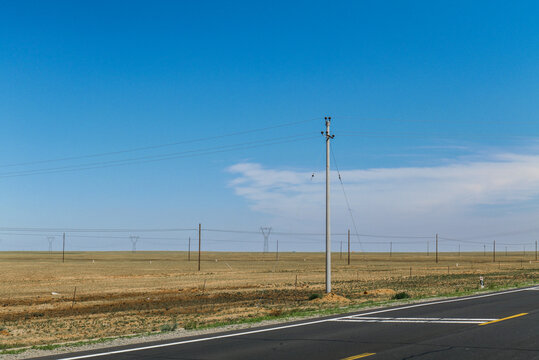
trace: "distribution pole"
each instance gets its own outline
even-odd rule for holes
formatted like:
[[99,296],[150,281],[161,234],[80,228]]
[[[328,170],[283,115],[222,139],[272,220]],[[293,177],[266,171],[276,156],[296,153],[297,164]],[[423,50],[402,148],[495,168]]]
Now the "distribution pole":
[[436,263],[438,263],[438,234],[436,234]]
[[429,242],[427,240],[427,256],[430,256],[429,246]]
[[191,261],[191,237],[189,237],[188,242],[188,261]]
[[277,238],[276,243],[276,261],[280,260],[279,259],[279,242]]
[[486,246],[484,243],[483,247],[484,245],[484,256],[486,256]]
[[539,260],[538,259],[538,243],[536,239],[535,244],[535,261]]
[[62,261],[64,264],[65,260],[65,231],[63,234],[63,241],[62,256]]
[[199,227],[198,231],[199,239],[198,258],[198,271],[200,271],[201,267],[201,225],[199,222]]
[[494,239],[493,244],[493,261],[495,264],[496,254],[496,242]]
[[326,144],[326,293],[331,293],[331,249],[330,226],[330,141],[335,136],[330,134],[330,127],[331,117],[325,117],[326,132],[321,134],[325,136]]
[[390,248],[389,255],[391,258],[392,254],[392,242],[390,242]]
[[350,265],[350,229],[348,229],[348,265]]
[[340,254],[339,259],[342,259],[342,239],[340,242]]
[[458,257],[460,258],[461,255],[460,244],[458,244]]

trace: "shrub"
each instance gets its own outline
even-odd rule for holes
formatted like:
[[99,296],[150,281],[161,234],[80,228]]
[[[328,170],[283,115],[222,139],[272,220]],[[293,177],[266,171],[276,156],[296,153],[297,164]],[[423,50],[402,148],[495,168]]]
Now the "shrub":
[[410,298],[410,295],[406,292],[398,292],[400,293],[396,293],[393,297],[393,299],[403,299]]
[[322,294],[314,293],[309,296],[309,300],[312,300],[323,297],[320,295]]
[[169,323],[163,324],[160,328],[161,332],[168,332],[176,330],[177,326],[177,323],[175,322],[171,322],[173,323]]
[[185,322],[184,329],[189,330],[195,329],[199,326],[198,325],[196,321],[190,321],[186,323]]

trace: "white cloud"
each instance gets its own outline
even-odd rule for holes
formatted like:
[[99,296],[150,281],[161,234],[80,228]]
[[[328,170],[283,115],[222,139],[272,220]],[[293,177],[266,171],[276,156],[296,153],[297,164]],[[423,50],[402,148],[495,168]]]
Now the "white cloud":
[[[534,227],[534,219],[539,219],[539,207],[535,200],[539,195],[539,155],[525,155],[510,153],[501,153],[482,160],[465,160],[433,167],[376,168],[363,170],[346,170],[341,173],[352,208],[363,232],[431,234],[438,231],[460,236],[466,236]],[[256,163],[238,163],[227,170],[237,176],[230,184],[238,195],[248,200],[253,210],[269,215],[274,223],[286,228],[323,230],[324,203],[325,199],[324,175],[321,171],[312,178],[310,172],[266,168]],[[350,219],[336,173],[332,171],[332,207],[333,221],[336,227],[343,228],[350,226]]]

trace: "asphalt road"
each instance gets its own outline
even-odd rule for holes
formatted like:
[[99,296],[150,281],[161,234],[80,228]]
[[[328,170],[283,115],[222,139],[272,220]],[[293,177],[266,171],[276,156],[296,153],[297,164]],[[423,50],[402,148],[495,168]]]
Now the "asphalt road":
[[539,359],[539,287],[495,293],[359,312],[350,314],[260,328],[181,339],[159,343],[135,345],[120,348],[102,349],[91,352],[76,353],[40,359],[199,359],[276,359],[280,360],[295,359],[370,359]]

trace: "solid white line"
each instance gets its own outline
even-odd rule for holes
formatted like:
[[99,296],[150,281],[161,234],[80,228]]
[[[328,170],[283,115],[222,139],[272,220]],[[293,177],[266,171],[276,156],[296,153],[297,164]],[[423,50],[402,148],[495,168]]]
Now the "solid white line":
[[345,320],[341,320],[339,321],[346,322],[371,323],[418,323],[441,324],[480,324],[483,322],[477,321],[462,321],[440,320],[403,320],[399,319],[383,320],[379,320],[371,319],[373,320],[365,319],[367,320],[355,319],[347,319]]
[[462,321],[484,321],[484,322],[497,320],[499,319],[487,319],[465,318],[457,318],[431,317],[427,318],[411,317],[377,317],[351,316],[346,318],[342,318],[343,320],[352,319],[357,319],[362,320],[360,319],[379,320],[396,320],[394,319],[403,320],[441,320]]
[[[349,317],[350,316],[336,318],[319,320],[296,324],[287,325],[270,328],[262,329],[209,337],[154,345],[145,346],[120,350],[78,356],[58,359],[59,360],[73,360],[90,358],[117,354],[145,350],[166,347],[179,345],[213,340],[247,335],[284,329],[310,325],[332,321]],[[470,300],[513,293],[524,291],[529,289],[518,289],[501,292],[475,296],[445,300],[428,303],[422,303],[401,307],[369,312],[361,315],[368,315],[393,311],[401,310],[418,307],[449,303]]]

